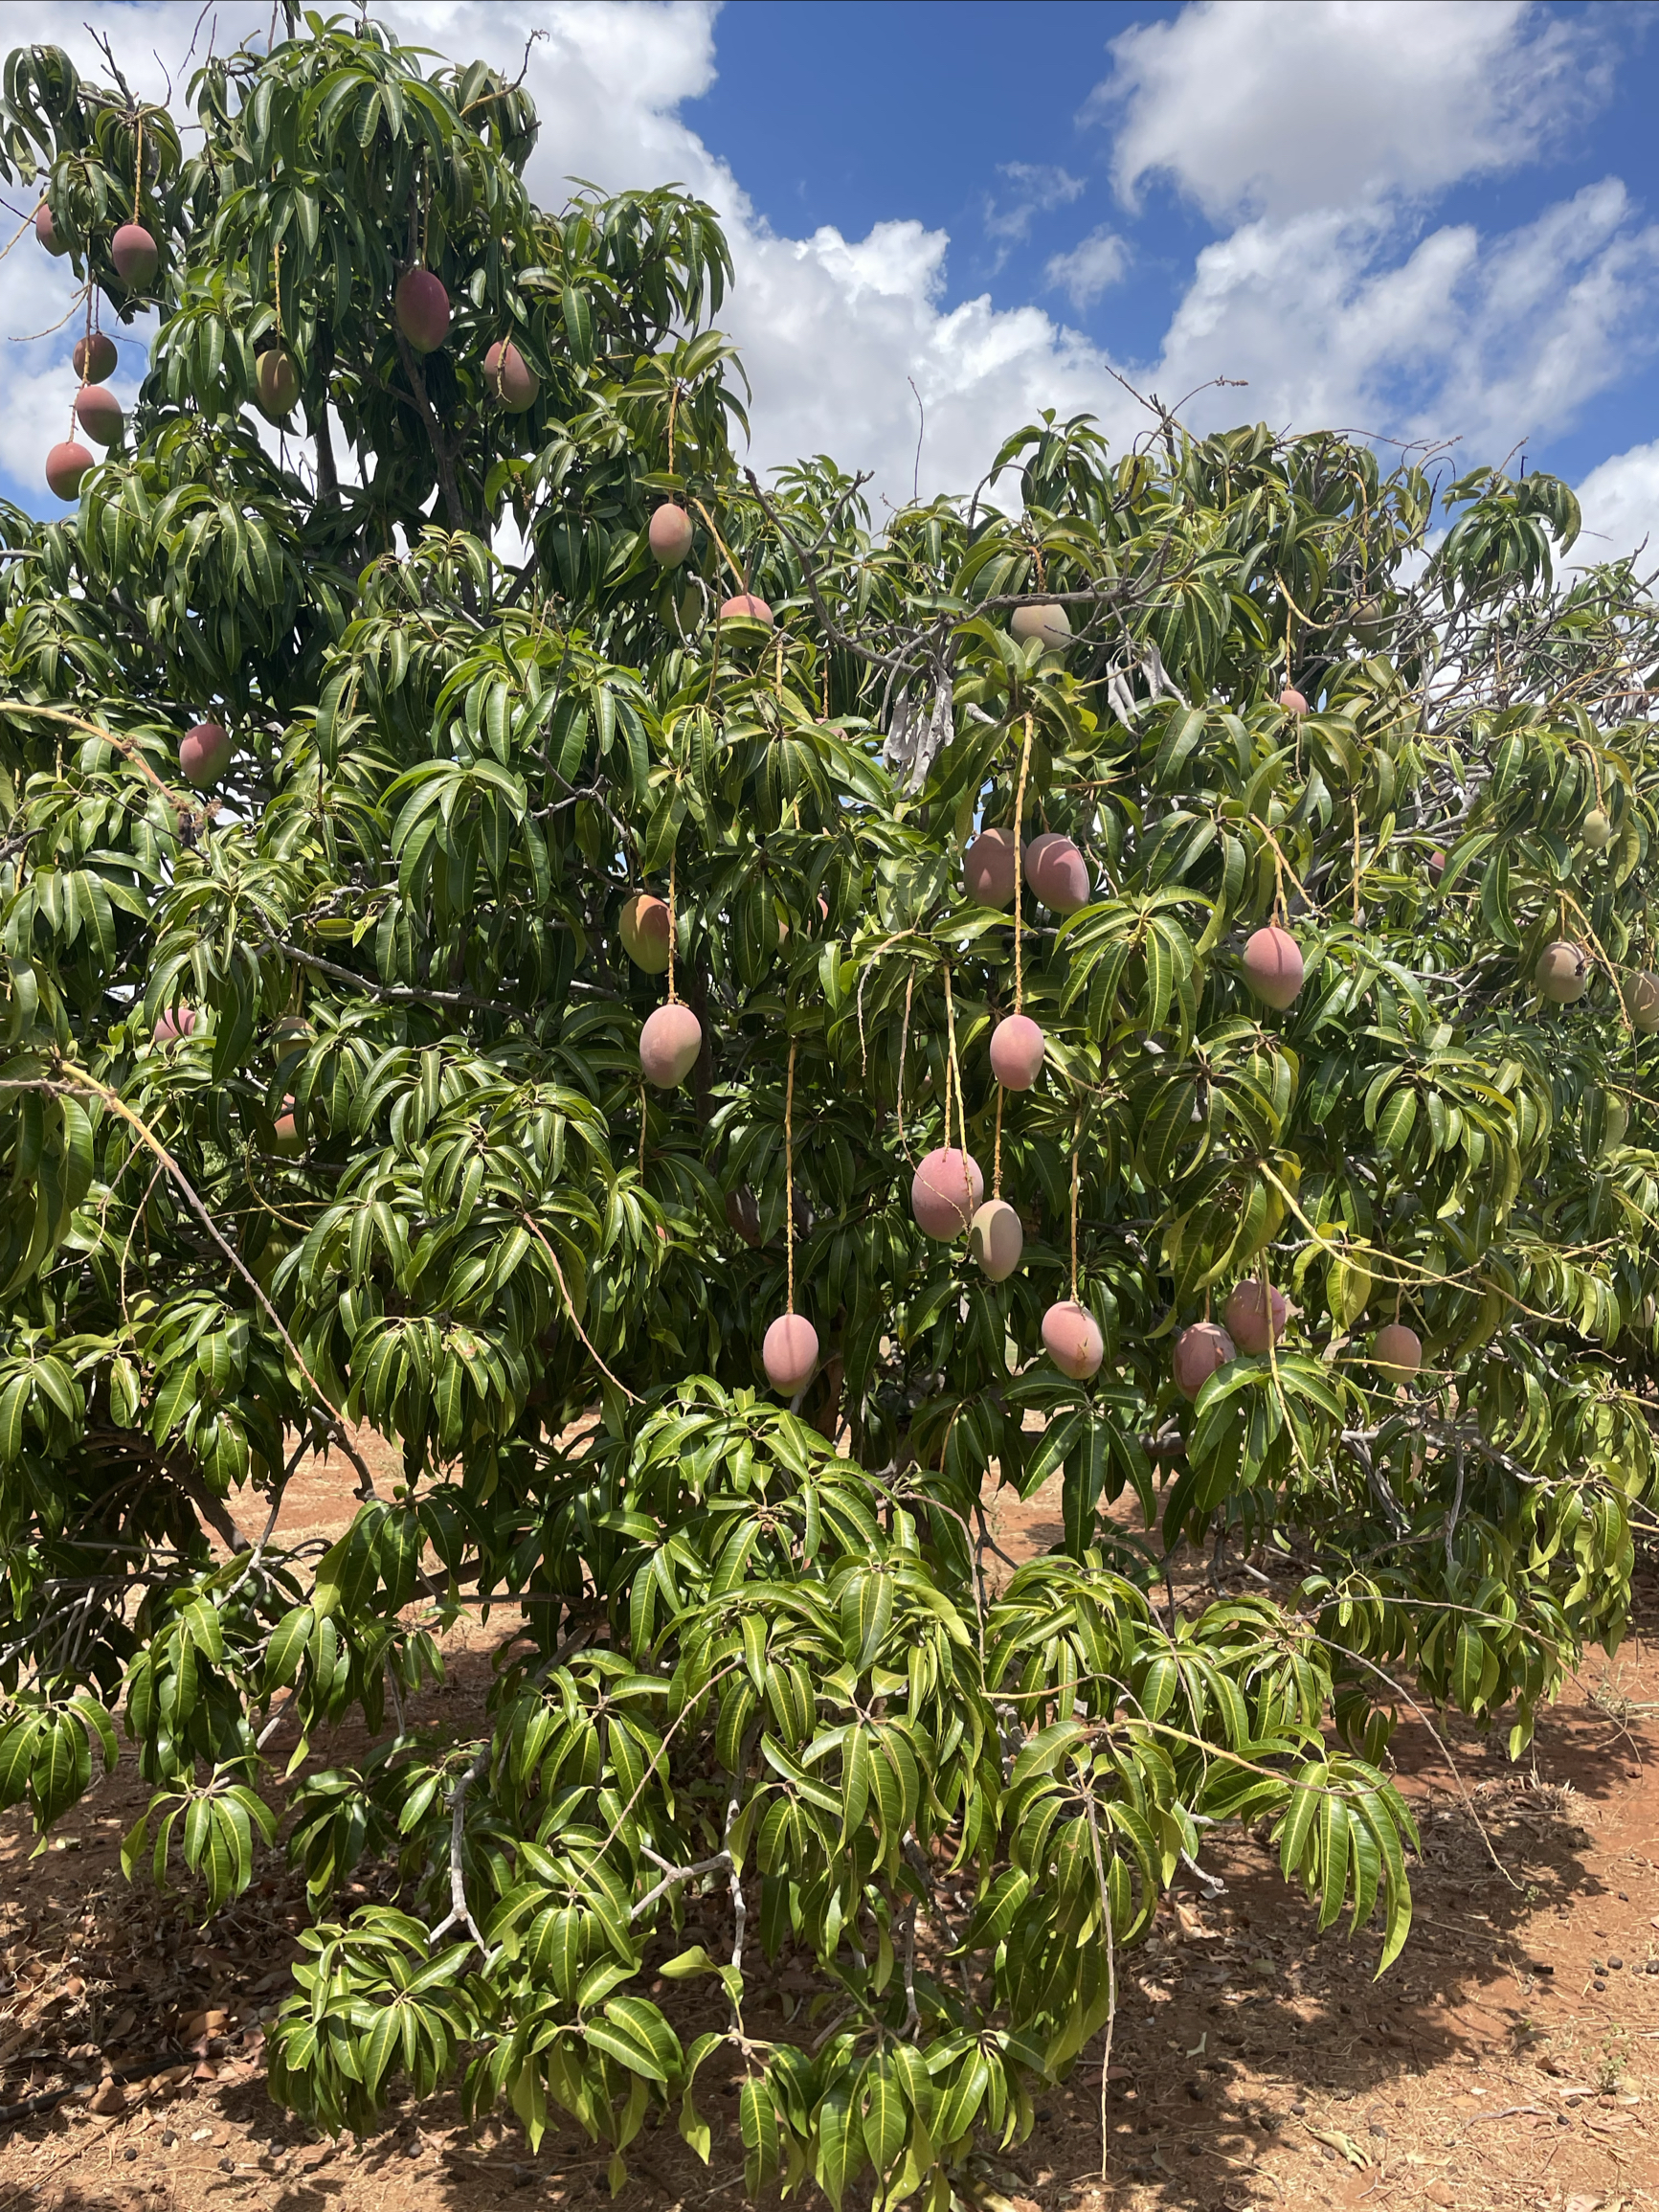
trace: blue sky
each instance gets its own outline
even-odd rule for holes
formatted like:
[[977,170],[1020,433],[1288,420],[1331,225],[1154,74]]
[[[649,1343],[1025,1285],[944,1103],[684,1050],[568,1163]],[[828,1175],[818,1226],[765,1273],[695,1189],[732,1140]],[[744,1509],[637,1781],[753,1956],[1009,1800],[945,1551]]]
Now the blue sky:
[[[755,454],[765,465],[818,448],[875,470],[878,490],[908,491],[917,429],[912,379],[928,404],[923,490],[971,484],[1006,430],[1042,405],[1092,410],[1119,441],[1142,422],[1112,369],[1170,399],[1218,374],[1245,379],[1245,389],[1201,392],[1190,413],[1198,426],[1255,417],[1290,427],[1351,426],[1392,437],[1461,437],[1460,459],[1500,459],[1513,444],[1579,484],[1606,546],[1659,529],[1659,9],[1544,6],[1514,0],[1230,0],[1228,7],[937,0],[739,0],[627,6],[374,0],[400,31],[459,58],[516,59],[535,29],[528,76],[545,119],[531,181],[546,200],[574,172],[610,186],[679,179],[716,201],[733,239],[739,282],[726,314],[755,381]],[[65,337],[5,350],[0,365],[0,484],[40,508],[36,457],[57,430]],[[105,30],[143,79],[152,51],[178,74],[198,2],[164,7],[41,0],[28,27],[86,56],[86,22]],[[0,326],[38,330],[65,277],[25,243],[6,265]],[[219,43],[266,29],[270,0],[213,0]]]
[[[1116,0],[983,0],[952,9],[925,0],[731,0],[715,31],[719,79],[682,113],[739,177],[761,217],[782,235],[832,225],[853,238],[900,212],[952,236],[944,305],[985,293],[1002,310],[1032,301],[1064,317],[1117,360],[1151,360],[1190,282],[1196,255],[1229,230],[1165,175],[1148,179],[1130,206],[1114,189],[1113,42],[1139,26],[1174,23],[1180,6],[1132,7]],[[1424,193],[1403,212],[1400,243],[1444,225],[1471,225],[1490,237],[1536,221],[1549,207],[1610,177],[1623,181],[1642,217],[1659,214],[1659,7],[1645,5],[1517,10],[1517,43],[1539,42],[1557,26],[1572,42],[1553,115],[1502,165]],[[1659,432],[1658,316],[1649,314],[1625,372],[1576,409],[1528,438],[1529,456],[1574,478]],[[1125,276],[1091,298],[1069,299],[1055,286],[1049,265],[1104,227],[1124,240]],[[1393,6],[1401,43],[1412,46],[1417,5]],[[1295,129],[1294,114],[1262,118],[1264,132]],[[1303,12],[1299,1],[1273,12],[1287,19]]]

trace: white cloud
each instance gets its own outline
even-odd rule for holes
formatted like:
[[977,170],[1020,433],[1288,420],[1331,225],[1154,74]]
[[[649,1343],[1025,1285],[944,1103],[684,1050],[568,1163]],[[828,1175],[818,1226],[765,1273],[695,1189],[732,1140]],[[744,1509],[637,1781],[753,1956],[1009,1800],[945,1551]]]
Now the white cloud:
[[[54,504],[44,485],[44,461],[49,447],[74,435],[72,411],[78,381],[70,363],[74,345],[84,329],[84,310],[75,305],[75,284],[66,262],[48,258],[30,234],[24,233],[0,274],[0,468],[47,507]],[[119,324],[105,308],[100,320],[118,345],[119,366],[108,385],[124,408],[131,409],[146,364],[148,337]]]
[[1111,41],[1114,72],[1092,95],[1087,111],[1098,121],[1117,120],[1112,173],[1127,200],[1150,175],[1165,175],[1215,218],[1248,213],[1283,217],[1323,207],[1351,207],[1383,193],[1422,194],[1538,156],[1546,141],[1603,93],[1608,74],[1595,33],[1513,0],[1199,0],[1170,20],[1135,25]]
[[[1562,427],[1590,397],[1627,372],[1635,354],[1651,347],[1651,312],[1659,272],[1659,227],[1635,227],[1625,188],[1611,179],[1552,208],[1535,222],[1486,245],[1471,225],[1446,226],[1423,237],[1401,261],[1390,257],[1396,228],[1385,211],[1309,213],[1283,222],[1251,222],[1200,252],[1191,287],[1171,323],[1157,373],[1171,396],[1217,374],[1249,379],[1249,412],[1278,424],[1352,428],[1385,437],[1462,436],[1473,453],[1498,458],[1509,443]],[[1201,401],[1194,413],[1211,421],[1237,412],[1230,396]]]
[[1028,237],[1035,215],[1073,202],[1086,191],[1086,181],[1072,176],[1062,167],[1011,162],[998,165],[998,174],[1009,180],[1015,190],[1011,206],[1000,210],[993,200],[986,200],[985,229],[990,236],[1011,241],[1021,241]]
[[1608,459],[1590,471],[1577,488],[1582,515],[1583,530],[1572,553],[1575,566],[1620,558],[1645,545],[1639,571],[1645,575],[1659,567],[1659,440]]
[[[1380,434],[1464,433],[1471,456],[1497,458],[1518,438],[1542,439],[1626,369],[1648,339],[1659,245],[1613,179],[1563,202],[1525,228],[1487,237],[1468,225],[1428,227],[1406,196],[1523,158],[1547,108],[1571,106],[1563,71],[1594,51],[1581,18],[1566,26],[1512,4],[1258,8],[1240,0],[1130,30],[1115,42],[1119,179],[1129,188],[1160,170],[1218,212],[1253,200],[1258,211],[1202,251],[1155,360],[1120,365],[1171,400],[1216,375],[1248,378],[1249,390],[1204,394],[1193,405],[1200,424],[1255,417],[1296,427],[1356,425]],[[926,410],[921,491],[971,487],[1005,433],[1044,407],[1094,413],[1115,442],[1139,434],[1144,422],[1098,350],[1034,304],[998,310],[987,296],[950,305],[946,290],[947,235],[894,214],[856,240],[828,226],[802,239],[776,235],[679,112],[713,80],[721,21],[712,6],[380,1],[375,11],[403,35],[463,60],[481,53],[513,69],[532,30],[527,78],[543,120],[529,182],[543,203],[558,204],[572,174],[608,188],[679,182],[711,201],[728,228],[737,275],[720,319],[739,344],[753,385],[753,460],[761,469],[819,449],[875,473],[877,492],[908,496],[918,433],[913,380]],[[67,398],[69,331],[0,358],[0,464],[32,486]],[[197,9],[101,3],[90,9],[146,94],[164,89],[160,55],[182,92]],[[39,330],[69,305],[70,277],[25,237],[0,274],[0,329]],[[1080,312],[1122,273],[1130,249],[1100,227],[1048,262],[1047,279]],[[1083,188],[1058,166],[1007,165],[999,221],[1072,202]],[[82,27],[87,0],[43,0],[31,13],[31,34],[64,44],[95,76],[105,72]],[[270,0],[222,0],[199,31],[197,52],[268,28]]]
[[1044,277],[1049,288],[1064,290],[1074,307],[1083,312],[1106,290],[1118,282],[1126,272],[1130,255],[1122,237],[1101,226],[1088,234],[1075,248],[1051,256],[1045,266]]

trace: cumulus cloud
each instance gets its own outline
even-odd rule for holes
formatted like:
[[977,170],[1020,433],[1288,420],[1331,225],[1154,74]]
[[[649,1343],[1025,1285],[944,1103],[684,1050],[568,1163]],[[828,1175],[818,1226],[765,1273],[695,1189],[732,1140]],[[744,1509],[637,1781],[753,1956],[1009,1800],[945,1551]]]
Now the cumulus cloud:
[[[1586,189],[1522,228],[1488,242],[1468,224],[1435,229],[1398,262],[1387,252],[1394,227],[1383,212],[1311,212],[1286,222],[1250,222],[1204,250],[1165,339],[1159,373],[1173,392],[1222,373],[1249,379],[1251,412],[1275,422],[1356,428],[1384,437],[1463,437],[1476,454],[1558,428],[1649,350],[1659,255],[1659,227],[1636,225],[1625,187],[1612,179]],[[1199,402],[1199,415],[1231,414],[1232,405],[1219,398]]]
[[1659,440],[1608,459],[1590,471],[1577,488],[1582,515],[1582,532],[1572,553],[1575,566],[1618,558],[1643,547],[1640,573],[1647,575],[1659,567]]
[[986,203],[985,229],[991,237],[1008,241],[1022,241],[1028,237],[1035,215],[1073,202],[1086,191],[1086,181],[1072,176],[1062,167],[1011,162],[998,165],[997,174],[1008,180],[1013,189],[1010,204],[1003,208],[991,198]]
[[[1093,111],[1117,124],[1117,182],[1129,193],[1162,173],[1229,227],[1198,255],[1186,290],[1153,358],[1115,365],[1172,399],[1213,377],[1247,378],[1249,390],[1204,393],[1192,407],[1200,425],[1252,416],[1289,426],[1356,426],[1380,435],[1464,434],[1470,457],[1497,458],[1520,438],[1540,441],[1639,358],[1650,330],[1659,240],[1611,178],[1507,234],[1429,222],[1426,197],[1448,182],[1522,160],[1594,76],[1596,32],[1513,4],[1259,7],[1238,0],[1124,32]],[[986,296],[952,305],[947,288],[948,235],[893,212],[860,239],[826,226],[804,238],[777,235],[680,112],[713,81],[721,20],[712,5],[374,0],[374,11],[410,40],[463,60],[482,54],[514,68],[528,35],[527,80],[543,119],[529,184],[545,204],[559,201],[572,176],[608,188],[677,182],[711,201],[728,228],[737,276],[720,319],[740,346],[754,388],[752,461],[763,469],[820,449],[875,473],[877,494],[908,497],[916,464],[916,385],[925,412],[921,492],[970,487],[1007,431],[1045,407],[1094,413],[1115,443],[1145,427],[1099,348],[1035,304],[998,309]],[[219,0],[198,28],[196,8],[39,0],[29,28],[104,74],[82,22],[106,30],[146,94],[188,81],[186,48],[266,34],[270,0]],[[0,466],[30,487],[67,407],[69,327],[57,338],[3,350]],[[5,267],[0,329],[37,331],[68,306],[72,281],[25,238]],[[1080,315],[1128,266],[1132,246],[1104,225],[1048,261],[1045,282]],[[1061,167],[1009,164],[997,179],[996,218],[1013,238],[1084,189]]]
[[[972,485],[1007,430],[1046,405],[1117,413],[1120,396],[1094,350],[1035,305],[998,311],[985,297],[948,309],[944,297],[948,234],[901,218],[879,222],[860,240],[827,227],[803,239],[778,236],[757,215],[739,180],[679,118],[679,106],[706,89],[714,74],[717,12],[713,5],[476,4],[476,0],[378,0],[371,12],[411,41],[463,60],[481,54],[514,67],[531,33],[527,78],[543,124],[527,176],[542,202],[557,204],[574,177],[606,189],[677,182],[710,201],[728,228],[736,276],[720,319],[739,344],[753,387],[751,460],[763,469],[818,450],[875,473],[878,495],[908,496],[918,428],[912,378],[927,413],[920,479],[922,492]],[[160,96],[165,63],[182,83],[195,10],[43,0],[34,35],[64,45],[90,74],[106,74],[82,21],[108,32],[142,92]],[[1083,187],[1059,168],[1008,165],[1012,204],[1035,214],[1073,199]],[[197,51],[265,34],[271,15],[265,0],[222,0],[204,21]],[[48,262],[23,243],[41,304],[57,304],[26,323],[8,287],[0,317],[7,330],[37,328],[62,312],[71,284],[62,264]],[[25,485],[38,484],[40,439],[31,422],[6,442],[0,408],[0,463]],[[25,374],[56,391],[61,372],[43,345]],[[11,360],[2,372],[9,393],[20,375]]]
[[1130,203],[1148,176],[1163,175],[1217,220],[1244,213],[1282,217],[1397,192],[1419,195],[1531,159],[1606,91],[1610,73],[1596,32],[1582,21],[1567,23],[1516,0],[1199,0],[1170,20],[1134,25],[1110,42],[1114,69],[1087,102],[1092,119],[1114,125],[1113,177]]
[[1085,311],[1102,293],[1119,282],[1127,270],[1130,256],[1124,240],[1103,225],[1088,234],[1076,247],[1050,257],[1043,271],[1048,287],[1064,291],[1078,311]]

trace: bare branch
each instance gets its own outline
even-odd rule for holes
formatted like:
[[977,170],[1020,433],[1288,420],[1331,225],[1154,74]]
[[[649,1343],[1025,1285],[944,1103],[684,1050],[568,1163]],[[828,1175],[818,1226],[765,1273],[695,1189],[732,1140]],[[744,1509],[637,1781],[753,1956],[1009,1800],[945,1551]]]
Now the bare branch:
[[487,1774],[491,1756],[491,1743],[487,1739],[457,1782],[451,1800],[451,1826],[449,1864],[451,1908],[447,1916],[428,1932],[428,1943],[434,1947],[452,1927],[464,1926],[486,1961],[490,1952],[472,1914],[465,1893],[463,1862],[464,1812],[466,1799],[474,1786]]

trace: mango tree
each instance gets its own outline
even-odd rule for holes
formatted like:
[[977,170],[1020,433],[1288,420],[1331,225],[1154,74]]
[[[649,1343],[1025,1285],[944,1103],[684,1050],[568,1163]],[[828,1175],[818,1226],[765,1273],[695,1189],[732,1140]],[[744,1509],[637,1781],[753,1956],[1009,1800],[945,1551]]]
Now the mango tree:
[[[504,2099],[535,2139],[561,2110],[616,2154],[665,2107],[706,2156],[697,2078],[734,2080],[749,2178],[967,2199],[1113,2015],[1122,1957],[1218,1823],[1255,1823],[1326,1924],[1380,1917],[1379,1967],[1407,1937],[1412,1821],[1387,1770],[1399,1712],[1452,1704],[1519,1748],[1580,1651],[1621,1636],[1651,1460],[1655,1319],[1653,609],[1628,562],[1556,574],[1578,519],[1563,485],[1256,428],[1199,438],[1154,406],[1130,444],[1048,415],[1013,432],[977,488],[871,518],[863,483],[822,456],[761,480],[743,464],[742,373],[714,320],[731,269],[711,210],[672,191],[531,200],[532,103],[504,70],[437,66],[370,24],[308,24],[202,67],[192,129],[39,47],[8,62],[0,155],[81,284],[83,390],[111,320],[156,330],[138,405],[47,520],[0,515],[0,1795],[48,1830],[123,1756],[151,1791],[125,1861],[217,1911],[283,1833],[314,1915],[272,2043],[274,2092],[333,2129],[458,2075],[475,2112]],[[502,1636],[486,1715],[462,1742],[422,1718],[446,1628],[479,1609]],[[328,1549],[286,1534],[283,1490],[311,1455],[350,1466],[360,1509]],[[1063,1541],[1010,1572],[992,1506],[1059,1479]],[[357,1715],[373,1747],[357,1767],[317,1768],[315,1733]],[[364,1428],[401,1453],[401,1480],[375,1491]]]

